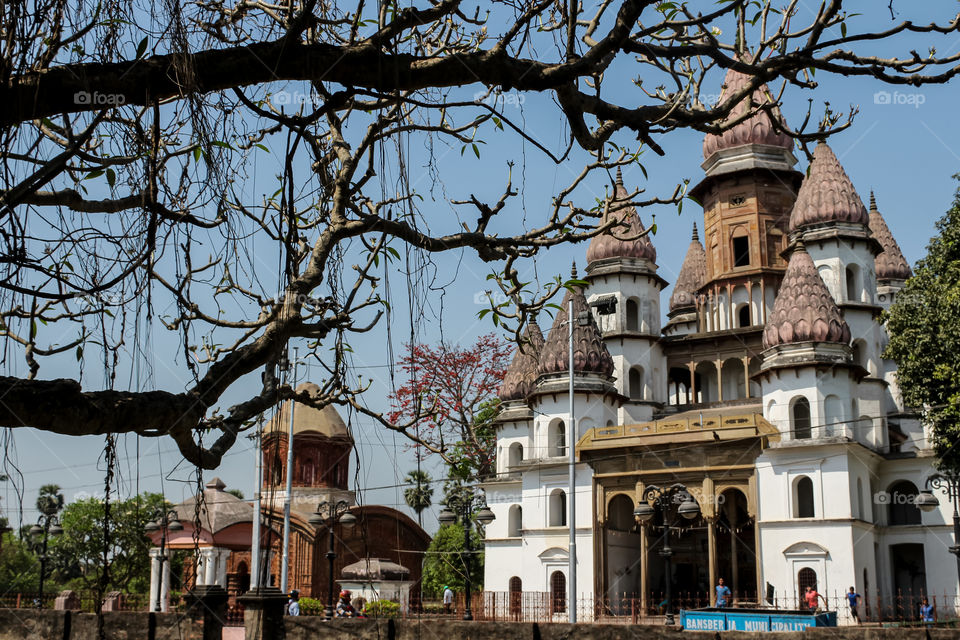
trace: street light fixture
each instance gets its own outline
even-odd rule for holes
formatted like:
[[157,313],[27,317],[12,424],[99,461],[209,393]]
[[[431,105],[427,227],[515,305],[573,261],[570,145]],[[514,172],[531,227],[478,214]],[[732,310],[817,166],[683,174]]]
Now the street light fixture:
[[49,536],[59,537],[64,531],[55,513],[42,513],[38,520],[38,523],[30,528],[29,532],[40,548],[39,599],[38,597],[37,608],[43,608],[44,583],[46,571],[46,563],[48,559],[48,540]]
[[327,501],[320,503],[315,512],[307,521],[318,530],[325,527],[329,530],[329,547],[326,555],[329,565],[328,600],[325,614],[328,619],[332,619],[334,615],[334,561],[337,556],[335,549],[334,525],[338,523],[347,531],[351,530],[358,520],[349,510],[350,504],[342,500],[335,503]]
[[495,518],[495,514],[490,510],[482,496],[467,498],[452,496],[445,507],[438,515],[438,521],[443,525],[455,523],[459,516],[464,532],[464,548],[460,555],[464,569],[465,581],[465,607],[463,620],[472,621],[471,598],[472,581],[469,563],[469,556],[473,553],[471,535],[470,536],[472,523],[471,514],[475,508],[479,509],[473,517],[483,526],[490,524]]
[[953,507],[954,544],[948,550],[957,557],[957,563],[958,579],[960,579],[960,512],[958,512],[958,502],[960,502],[960,473],[953,471],[934,474],[926,480],[926,490],[921,492],[915,503],[918,508],[925,512],[929,512],[937,508],[940,503],[932,491],[939,490],[946,494]]
[[637,522],[645,525],[651,521],[658,509],[663,515],[663,545],[659,553],[664,558],[665,568],[665,597],[666,607],[665,624],[674,625],[674,617],[672,607],[672,559],[673,552],[669,545],[669,539],[672,528],[676,527],[679,520],[671,522],[668,513],[670,505],[679,501],[677,512],[682,519],[692,520],[698,517],[701,513],[699,505],[683,484],[677,483],[663,488],[651,484],[644,490],[641,500],[633,512]]
[[[162,581],[164,563],[166,560],[165,550],[167,533],[170,532],[176,533],[182,531],[184,528],[175,509],[166,510],[159,508],[154,512],[153,519],[144,526],[145,533],[151,534],[159,531],[161,535],[159,547],[160,551],[158,559],[159,565],[159,570],[158,575]],[[162,612],[162,595],[159,586],[157,592],[157,599],[153,610],[157,612]]]

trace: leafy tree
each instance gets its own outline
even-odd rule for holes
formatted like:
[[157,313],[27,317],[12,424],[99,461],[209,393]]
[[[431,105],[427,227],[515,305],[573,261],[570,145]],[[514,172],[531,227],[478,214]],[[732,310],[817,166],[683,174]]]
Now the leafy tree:
[[423,564],[423,590],[426,595],[439,598],[445,585],[450,586],[455,592],[463,592],[465,588],[465,559],[470,567],[471,585],[475,592],[482,590],[484,561],[483,540],[475,528],[471,528],[471,544],[473,551],[468,558],[463,554],[465,537],[462,525],[458,522],[450,524],[442,525],[432,539],[425,556]]
[[491,424],[496,411],[491,409],[490,400],[498,391],[514,349],[490,333],[479,338],[475,344],[467,348],[442,343],[435,347],[423,344],[408,344],[401,364],[409,381],[390,396],[394,407],[387,419],[394,423],[412,423],[411,429],[419,429],[417,437],[420,448],[430,454],[438,454],[451,466],[454,473],[466,477],[473,475],[487,475],[491,470],[495,452],[495,435]]
[[960,440],[960,360],[956,357],[960,350],[960,190],[957,190],[952,206],[936,225],[938,233],[929,243],[926,256],[916,264],[913,277],[908,280],[885,316],[890,339],[883,355],[897,362],[897,379],[907,405],[921,410],[924,420],[932,429],[934,447],[944,469],[960,473],[960,451],[956,448]]
[[[0,20],[5,45],[0,48],[0,253],[0,313],[5,353],[27,367],[0,379],[0,426],[78,435],[121,433],[172,437],[187,460],[211,470],[264,410],[289,397],[318,408],[334,402],[351,406],[411,438],[423,415],[395,424],[357,399],[368,383],[352,378],[347,366],[352,341],[380,321],[387,305],[379,269],[405,254],[427,263],[431,254],[468,252],[490,266],[490,318],[520,337],[525,320],[563,286],[559,279],[536,291],[519,277],[521,264],[548,247],[583,241],[620,223],[606,212],[626,206],[625,199],[592,197],[598,186],[612,186],[611,170],[664,152],[663,141],[673,131],[687,129],[714,133],[774,110],[787,84],[791,100],[818,87],[814,72],[873,78],[896,85],[948,81],[960,72],[950,48],[958,23],[943,3],[917,3],[908,22],[883,2],[862,9],[868,16],[847,15],[841,0],[821,4],[805,18],[792,3],[729,1],[701,8],[683,2],[515,3],[499,0],[468,8],[459,0],[421,2],[399,9],[387,3],[299,0],[283,3],[165,2],[149,8],[132,0],[5,4]],[[536,197],[542,205],[526,209],[513,183],[513,160],[479,165],[482,147],[493,136],[525,149],[514,156],[569,169],[570,181]],[[115,389],[118,371],[134,368],[130,334],[161,323],[173,356],[164,363],[189,384],[173,391],[157,388],[148,369],[127,390]],[[329,372],[319,395],[301,394],[278,382],[277,367],[291,340],[304,344]],[[804,143],[847,126],[842,114],[828,106],[802,122],[815,130],[788,130]],[[552,144],[537,139],[514,108],[528,98],[563,138]],[[635,206],[681,202],[685,186],[672,184],[653,196],[629,196]],[[449,200],[440,206],[416,190],[420,168]],[[717,95],[728,68],[751,77],[746,87]],[[452,186],[464,170],[483,176],[484,189]],[[254,176],[276,176],[276,192],[263,193]],[[769,94],[748,101],[763,82],[772,85]],[[275,277],[263,277],[262,264],[277,264]],[[426,447],[437,447],[437,433],[428,429]],[[104,374],[80,376],[94,362]],[[244,386],[260,372],[261,383],[248,392]],[[68,354],[77,358],[73,371],[64,370]],[[910,36],[929,46],[922,55]],[[448,148],[457,162],[441,161]]]
[[39,562],[24,539],[12,532],[3,532],[2,537],[2,548],[0,548],[0,593],[6,594],[17,593],[35,593],[38,587],[39,579]]
[[235,489],[227,489],[226,492],[242,500],[244,499],[244,495],[242,491],[239,489],[233,488]]
[[[110,588],[128,592],[143,593],[149,589],[150,566],[149,550],[151,544],[144,531],[145,524],[153,519],[157,510],[170,507],[160,494],[146,493],[121,501],[111,502],[109,530],[108,553]],[[70,503],[64,508],[61,518],[65,534],[57,538],[51,538],[50,545],[57,580],[79,588],[92,588],[96,584],[103,567],[104,531],[105,512],[103,500],[88,498]],[[179,575],[172,564],[172,575]]]
[[412,470],[406,475],[405,480],[406,484],[413,485],[404,490],[404,497],[406,504],[417,514],[418,522],[422,527],[422,512],[431,506],[433,493],[432,478],[428,472],[420,470]]

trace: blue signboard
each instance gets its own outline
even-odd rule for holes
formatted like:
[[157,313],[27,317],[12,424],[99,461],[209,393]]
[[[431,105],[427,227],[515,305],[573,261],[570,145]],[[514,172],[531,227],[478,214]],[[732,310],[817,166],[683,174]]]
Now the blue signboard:
[[822,627],[835,627],[837,623],[836,612],[813,614],[807,611],[800,611],[765,609],[721,609],[711,608],[698,610],[681,610],[680,619],[682,625],[686,630],[703,631],[770,631],[774,632],[801,631],[811,626]]

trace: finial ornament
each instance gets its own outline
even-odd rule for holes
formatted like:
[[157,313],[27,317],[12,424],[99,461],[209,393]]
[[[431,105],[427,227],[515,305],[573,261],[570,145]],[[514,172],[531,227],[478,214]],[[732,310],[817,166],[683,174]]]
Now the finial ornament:
[[870,195],[870,211],[878,211],[874,192],[871,188]]
[[695,241],[699,241],[698,230],[696,222],[694,222],[693,225],[692,236],[692,240]]
[[576,265],[576,264],[575,260],[572,264],[571,272],[571,276],[573,279],[577,279],[578,277]]
[[623,186],[623,179],[621,167],[618,166],[616,172],[616,184],[620,186]]

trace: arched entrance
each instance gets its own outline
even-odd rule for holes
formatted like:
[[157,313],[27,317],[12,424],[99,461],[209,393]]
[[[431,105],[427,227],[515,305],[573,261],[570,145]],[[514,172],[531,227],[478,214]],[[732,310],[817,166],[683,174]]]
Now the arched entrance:
[[670,506],[666,514],[658,509],[646,531],[648,542],[647,604],[654,611],[658,611],[658,605],[664,601],[666,589],[665,561],[661,553],[664,547],[664,523],[667,519],[671,524],[669,545],[672,552],[671,563],[671,594],[674,609],[706,606],[709,602],[709,555],[707,521],[701,516],[687,521],[677,514],[677,503]]
[[750,516],[746,496],[738,489],[727,489],[720,494],[717,506],[716,539],[716,576],[723,579],[733,592],[735,599],[742,600],[757,601],[758,595],[756,576],[756,544],[754,519]]

